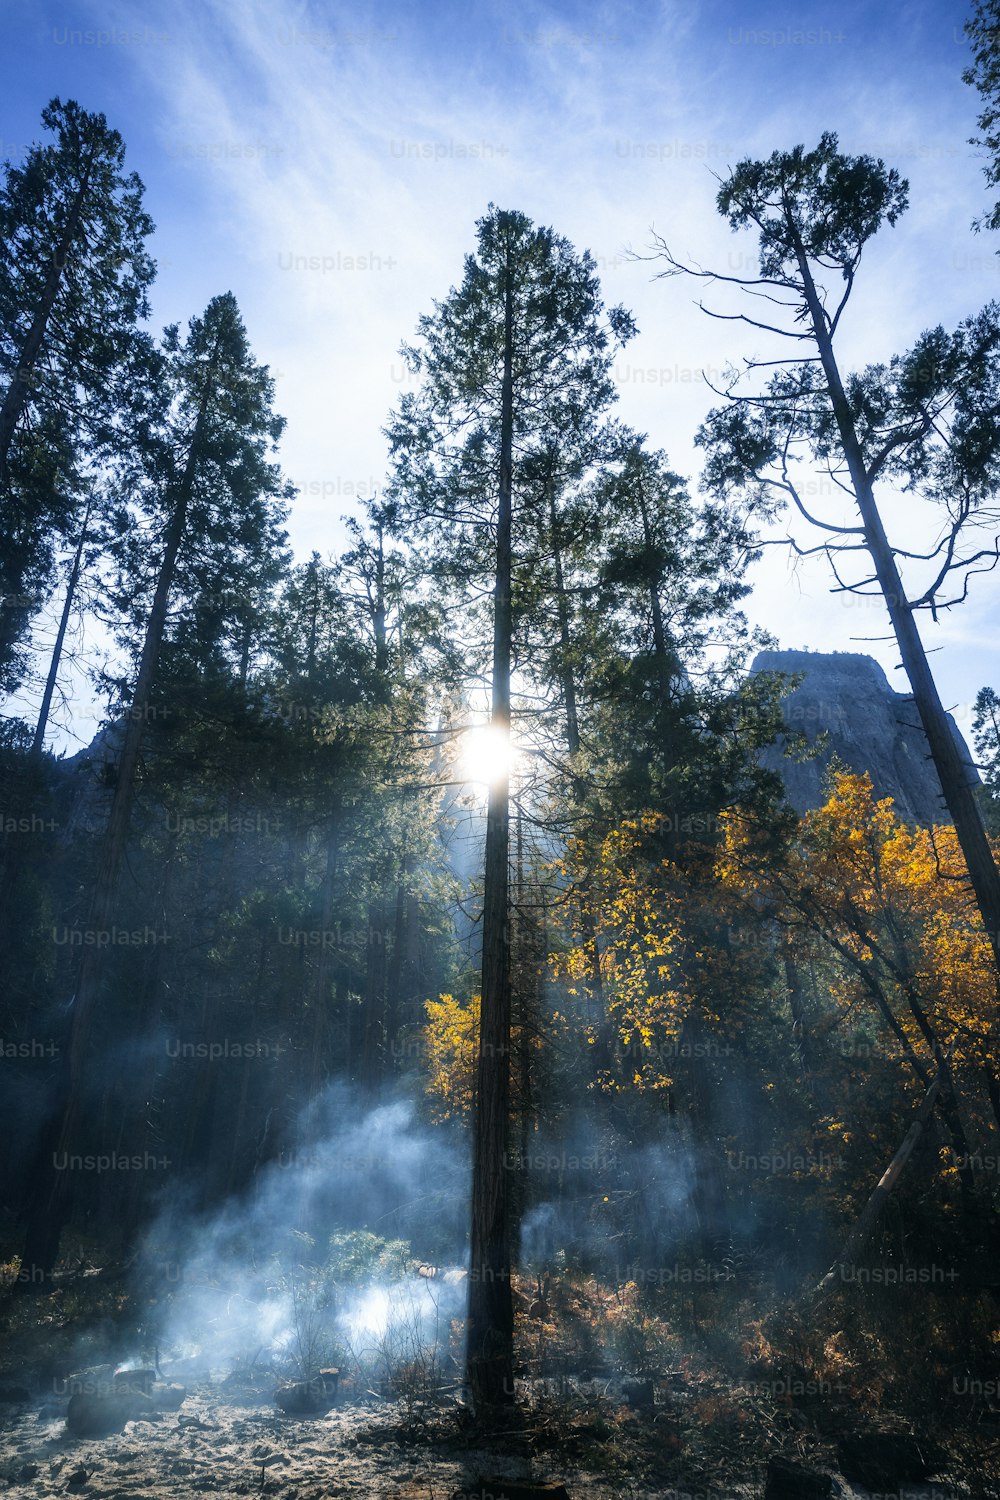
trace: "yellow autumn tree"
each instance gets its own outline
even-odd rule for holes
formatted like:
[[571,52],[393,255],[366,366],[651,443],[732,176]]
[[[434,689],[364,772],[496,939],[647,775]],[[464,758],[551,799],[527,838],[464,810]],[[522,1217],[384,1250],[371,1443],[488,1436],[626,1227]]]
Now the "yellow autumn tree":
[[[426,1092],[430,1102],[432,1117],[439,1122],[453,1118],[470,1119],[475,1093],[480,997],[475,993],[469,1001],[461,1001],[448,992],[425,1004],[426,1020],[423,1032],[426,1052]],[[511,1050],[516,1057],[525,1039],[525,1028],[516,1023],[511,1030]],[[539,1050],[543,1044],[542,1037],[533,1029],[528,1032],[527,1041],[533,1052]],[[511,1093],[516,1106],[518,1100],[518,1079],[516,1069]]]
[[942,1061],[968,1094],[981,1094],[983,1079],[994,1079],[997,997],[990,946],[968,879],[954,829],[946,825],[932,829],[912,827],[895,817],[891,798],[875,799],[868,775],[836,773],[827,802],[803,817],[796,837],[776,856],[773,848],[763,849],[754,822],[738,811],[727,814],[716,869],[720,882],[762,920],[775,920],[808,942],[824,944],[840,961],[829,989],[842,1015],[867,1009],[894,1038],[903,1055],[930,1069]]
[[455,1117],[469,1119],[474,1096],[476,1069],[476,1044],[478,1032],[480,997],[475,994],[468,1003],[458,1000],[451,994],[443,994],[435,1001],[426,1001],[425,1008],[427,1019],[424,1030],[427,1072],[426,1092],[431,1102],[432,1116],[440,1122]]
[[[567,895],[562,910],[564,946],[550,956],[550,975],[563,986],[568,1005],[575,1005],[589,1044],[597,1045],[602,1026],[612,1055],[596,1079],[606,1089],[628,1085],[648,1092],[670,1088],[674,1081],[671,1059],[682,1055],[693,1027],[718,1028],[721,1012],[738,989],[734,963],[724,944],[712,939],[726,923],[703,851],[692,851],[685,866],[661,854],[663,816],[650,813],[622,823],[603,838],[595,856],[583,845],[572,845],[560,869]],[[595,950],[599,957],[599,984],[595,971]]]

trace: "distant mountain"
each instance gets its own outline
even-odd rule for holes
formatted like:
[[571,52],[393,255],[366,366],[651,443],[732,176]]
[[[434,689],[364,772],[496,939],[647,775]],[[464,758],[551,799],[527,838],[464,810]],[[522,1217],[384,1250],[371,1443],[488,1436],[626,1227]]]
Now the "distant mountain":
[[[814,760],[802,763],[786,759],[778,746],[761,753],[761,763],[782,774],[788,800],[800,813],[822,804],[824,775],[832,753],[857,773],[869,772],[877,798],[892,796],[899,817],[925,826],[950,820],[913,700],[893,690],[880,666],[868,655],[843,652],[827,653],[781,650],[759,652],[750,670],[805,674],[804,682],[783,701],[784,719],[790,729],[803,731],[810,744],[825,730],[829,748]],[[968,769],[969,783],[979,784],[980,779],[960,731],[949,714],[952,731]]]

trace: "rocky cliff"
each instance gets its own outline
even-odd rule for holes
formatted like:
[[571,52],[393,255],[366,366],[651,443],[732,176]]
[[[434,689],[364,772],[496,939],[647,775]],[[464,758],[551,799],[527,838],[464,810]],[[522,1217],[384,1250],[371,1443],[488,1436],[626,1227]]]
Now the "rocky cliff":
[[[758,653],[751,670],[805,674],[802,684],[783,701],[784,718],[790,729],[801,730],[811,744],[824,730],[828,736],[828,747],[814,760],[799,763],[785,758],[777,747],[762,754],[761,762],[782,774],[789,802],[800,812],[822,803],[824,775],[832,753],[857,772],[869,772],[877,797],[893,796],[897,813],[908,821],[927,825],[948,820],[939,782],[912,699],[892,689],[881,667],[870,656],[845,652],[823,653],[782,650]],[[953,719],[948,716],[972,783],[980,781],[967,747]]]

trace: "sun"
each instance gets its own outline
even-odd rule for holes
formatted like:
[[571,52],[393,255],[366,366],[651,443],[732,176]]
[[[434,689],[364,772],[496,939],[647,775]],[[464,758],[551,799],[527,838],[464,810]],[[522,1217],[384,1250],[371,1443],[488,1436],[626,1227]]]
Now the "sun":
[[510,776],[515,766],[517,755],[509,735],[497,726],[483,725],[467,730],[462,736],[459,761],[462,777],[469,782],[493,786]]

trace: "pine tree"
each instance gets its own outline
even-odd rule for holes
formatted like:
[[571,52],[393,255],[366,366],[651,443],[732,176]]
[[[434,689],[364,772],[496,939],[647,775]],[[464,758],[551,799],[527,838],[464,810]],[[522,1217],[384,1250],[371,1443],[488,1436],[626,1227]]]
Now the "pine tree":
[[146,356],[146,342],[137,325],[148,313],[146,294],[155,270],[144,246],[153,226],[142,205],[142,183],[124,170],[124,144],[103,117],[55,98],[42,113],[42,125],[55,136],[51,144],[32,146],[22,166],[8,165],[0,197],[0,592],[0,681],[10,685],[18,677],[17,645],[48,587],[56,536],[73,532],[85,459],[114,433],[136,369]]
[[[989,187],[996,188],[1000,183],[1000,3],[996,0],[977,0],[972,18],[964,26],[973,48],[973,64],[963,71],[963,82],[978,88],[984,106],[976,120],[982,136],[970,138],[969,144],[987,149],[988,158],[983,170]],[[1000,201],[973,226],[974,228],[1000,229]]]
[[[996,541],[976,545],[976,528],[995,519],[994,498],[1000,485],[1000,424],[994,395],[1000,372],[1000,309],[993,303],[950,335],[941,327],[925,333],[909,353],[847,379],[841,374],[834,342],[852,292],[865,245],[883,224],[893,225],[907,206],[908,184],[881,161],[839,153],[835,134],[826,133],[812,152],[802,147],[739,163],[719,189],[717,207],[733,229],[753,228],[759,233],[759,272],[755,278],[726,277],[685,267],[665,251],[670,274],[684,273],[738,286],[790,311],[776,324],[734,313],[736,320],[791,341],[795,350],[768,379],[762,392],[745,392],[734,374],[727,404],[710,413],[698,440],[707,451],[706,479],[720,496],[742,488],[766,518],[787,502],[822,536],[811,551],[824,553],[831,565],[838,591],[881,594],[987,931],[1000,967],[1000,881],[973,789],[941,701],[917,624],[918,611],[937,612],[965,599],[971,575],[996,566]],[[929,502],[937,538],[927,553],[889,538],[874,486],[891,481]],[[822,514],[803,498],[797,465],[803,452],[827,469],[857,507],[851,525]],[[930,566],[928,586],[907,590],[900,564]],[[859,552],[867,554],[871,571],[854,580],[844,578],[845,562]],[[831,274],[840,283],[836,299],[824,287]],[[763,367],[751,359],[748,372]]]
[[[402,523],[412,527],[435,575],[454,589],[467,614],[462,636],[491,681],[490,729],[505,746],[510,744],[515,639],[547,508],[532,479],[540,453],[569,425],[585,431],[614,399],[610,373],[612,343],[633,333],[632,321],[620,308],[604,315],[592,259],[546,229],[537,229],[523,214],[491,208],[479,223],[477,253],[467,257],[462,284],[419,323],[419,346],[404,351],[423,386],[404,397],[388,428],[395,464],[391,498],[398,503]],[[511,1008],[509,771],[503,769],[489,786],[483,888],[481,1021],[479,1031],[473,1154],[473,1191],[467,1346],[468,1382],[481,1410],[513,1402],[510,1195],[504,1159],[509,1125]]]
[[138,778],[140,752],[166,636],[170,606],[179,577],[190,579],[213,549],[224,545],[230,570],[238,570],[243,552],[259,557],[272,533],[274,514],[290,493],[268,454],[279,438],[284,422],[272,412],[273,384],[266,369],[254,361],[234,297],[229,293],[212,300],[202,317],[194,319],[183,342],[176,327],[167,330],[159,389],[150,397],[159,407],[123,481],[136,488],[155,541],[147,534],[142,540],[155,578],[115,774],[114,794],[90,900],[86,929],[95,939],[82,949],[64,1064],[50,1129],[43,1133],[23,1260],[40,1279],[50,1274],[69,1207],[65,1173],[53,1171],[54,1152],[74,1149],[86,1104],[94,1017],[102,1002],[106,947],[96,939],[109,930],[114,913]]

